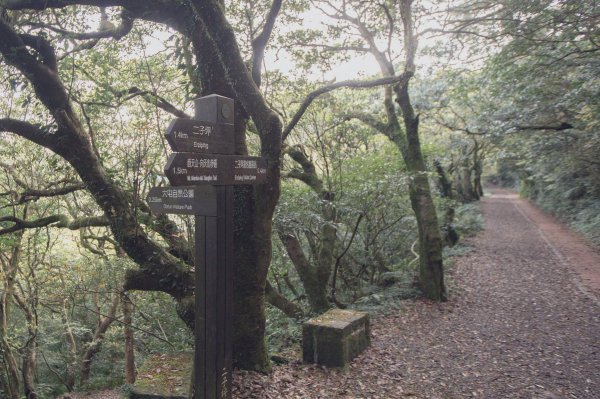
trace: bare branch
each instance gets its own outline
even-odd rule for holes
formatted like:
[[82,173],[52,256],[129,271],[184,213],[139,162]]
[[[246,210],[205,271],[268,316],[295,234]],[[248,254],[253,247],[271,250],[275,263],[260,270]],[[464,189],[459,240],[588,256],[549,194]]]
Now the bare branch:
[[192,117],[179,109],[162,97],[155,93],[151,92],[147,90],[143,90],[136,87],[132,87],[130,88],[119,92],[115,92],[115,96],[122,99],[121,103],[122,103],[138,96],[141,96],[145,101],[154,105],[180,118],[190,118]]
[[559,125],[541,125],[521,126],[517,126],[515,127],[519,130],[548,130],[561,131],[571,129],[575,127],[571,124],[566,122],[563,122]]
[[120,15],[121,21],[120,25],[111,27],[107,22],[104,16],[103,20],[104,24],[101,24],[100,30],[93,32],[73,32],[42,23],[29,23],[28,25],[39,28],[48,29],[61,35],[66,38],[78,40],[86,40],[108,38],[120,39],[129,33],[133,29],[134,20],[131,15],[127,10],[123,10]]
[[404,84],[408,79],[407,75],[403,74],[399,76],[386,77],[378,79],[365,81],[355,80],[344,81],[331,84],[324,86],[308,94],[298,110],[295,114],[290,122],[283,131],[283,141],[285,141],[287,137],[295,127],[313,101],[320,96],[342,87],[344,87],[356,89],[369,88],[391,84]]
[[15,134],[47,148],[51,148],[54,135],[30,123],[9,118],[0,119],[0,131],[9,132]]
[[331,296],[334,302],[337,306],[341,308],[345,308],[346,306],[338,301],[336,297],[337,283],[337,278],[339,270],[341,264],[341,260],[350,248],[356,236],[359,225],[365,214],[360,213],[358,217],[351,235],[349,242],[339,256],[336,257],[333,273],[331,285]]
[[70,55],[78,53],[82,51],[91,49],[95,47],[100,41],[100,39],[94,39],[90,40],[80,44],[71,50],[64,53],[59,56],[58,55],[58,60],[62,60]]
[[260,86],[261,82],[261,67],[264,57],[264,52],[272,33],[276,19],[280,11],[282,3],[282,0],[273,0],[271,7],[262,30],[260,34],[252,40],[253,57],[252,74],[253,79],[257,86]]
[[80,4],[80,5],[103,6],[116,6],[120,5],[121,1],[101,0],[3,0],[1,4],[3,8],[14,10],[30,9],[43,10],[49,8],[63,8],[72,5]]
[[267,279],[265,290],[265,295],[268,302],[273,306],[279,309],[290,318],[299,319],[303,317],[304,313],[301,307],[287,299],[287,298],[274,288]]
[[[0,51],[8,64],[13,66],[21,71],[32,83],[38,93],[41,91],[49,95],[37,95],[40,99],[51,112],[55,112],[60,109],[63,112],[72,113],[67,92],[65,88],[62,84],[55,70],[50,67],[52,61],[44,61],[50,65],[39,62],[28,50],[27,45],[22,36],[16,33],[4,18],[0,17],[0,47]],[[50,51],[47,46],[41,46],[44,52]],[[47,59],[49,55],[40,54],[42,57]],[[24,37],[26,41],[31,42],[31,38]]]
[[306,184],[315,191],[315,193],[321,197],[324,193],[323,184],[322,180],[318,176],[313,162],[308,157],[301,146],[297,145],[297,146],[286,147],[284,151],[287,154],[302,167],[302,171],[294,169],[288,173],[287,177],[298,179]]
[[0,217],[0,223],[14,223],[11,227],[0,229],[0,236],[26,229],[39,228],[49,226],[61,228],[67,228],[71,230],[76,230],[85,227],[104,227],[109,225],[109,223],[105,216],[84,217],[76,219],[71,219],[65,215],[55,215],[35,220],[25,220],[12,216]]
[[377,131],[388,136],[389,136],[391,130],[391,126],[381,121],[381,120],[370,114],[358,113],[348,113],[343,116],[345,120],[357,119],[358,120]]
[[59,188],[51,189],[37,189],[29,188],[20,193],[20,197],[19,204],[29,201],[38,199],[44,197],[54,197],[64,195],[78,191],[83,190],[87,187],[82,183],[77,183],[79,184],[67,185]]

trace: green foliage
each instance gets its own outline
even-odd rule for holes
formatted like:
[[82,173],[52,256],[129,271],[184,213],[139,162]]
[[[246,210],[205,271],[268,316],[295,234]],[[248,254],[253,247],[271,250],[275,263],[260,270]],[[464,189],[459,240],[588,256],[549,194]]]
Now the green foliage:
[[302,321],[282,316],[281,312],[270,306],[267,309],[267,327],[266,336],[269,347],[269,353],[283,356],[284,357],[297,357],[297,355],[292,352],[301,346],[302,338]]
[[462,204],[456,208],[456,220],[454,224],[459,234],[463,237],[471,236],[484,229],[484,220],[478,204]]

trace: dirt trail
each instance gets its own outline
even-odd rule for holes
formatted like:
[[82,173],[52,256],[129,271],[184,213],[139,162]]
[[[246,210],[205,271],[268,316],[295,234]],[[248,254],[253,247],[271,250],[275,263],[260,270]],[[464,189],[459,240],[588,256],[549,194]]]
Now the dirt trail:
[[429,399],[478,398],[578,398],[599,399],[600,393],[600,254],[585,245],[580,238],[508,191],[496,190],[481,205],[486,221],[485,231],[472,240],[475,251],[459,260],[449,279],[452,300],[442,305],[421,301],[407,302],[406,307],[395,314],[375,319],[372,347],[353,362],[347,373],[313,366],[296,364],[279,367],[268,377],[247,373],[236,373],[236,398],[425,398]]
[[[470,241],[476,250],[459,260],[451,272],[448,284],[451,296],[448,303],[440,304],[423,301],[407,302],[404,308],[390,315],[377,317],[373,322],[373,346],[356,359],[346,372],[297,363],[277,367],[270,376],[238,371],[235,375],[234,398],[265,399],[347,398],[394,399],[406,398],[445,399],[479,398],[600,399],[600,254],[586,245],[579,236],[508,191],[495,190],[481,204],[486,221],[485,231]],[[117,397],[115,392],[105,392],[77,398],[96,399]]]

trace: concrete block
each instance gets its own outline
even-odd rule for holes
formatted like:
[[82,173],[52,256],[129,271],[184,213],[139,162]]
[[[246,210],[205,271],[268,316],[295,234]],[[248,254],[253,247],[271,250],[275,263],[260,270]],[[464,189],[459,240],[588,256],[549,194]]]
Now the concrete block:
[[321,315],[307,321],[303,326],[303,360],[308,363],[315,363],[331,367],[346,367],[350,361],[370,345],[370,323],[368,313],[352,310],[332,309]]

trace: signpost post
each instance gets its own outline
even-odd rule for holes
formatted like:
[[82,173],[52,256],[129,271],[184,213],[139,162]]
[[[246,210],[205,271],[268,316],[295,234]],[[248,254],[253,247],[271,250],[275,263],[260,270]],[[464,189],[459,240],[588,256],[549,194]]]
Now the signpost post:
[[234,103],[232,99],[216,95],[211,95],[195,100],[195,119],[176,119],[169,125],[166,135],[168,143],[175,152],[170,156],[164,171],[172,186],[152,188],[147,198],[150,209],[156,213],[166,213],[195,215],[195,253],[196,297],[194,390],[196,399],[231,399],[232,363],[233,292],[232,256],[233,252],[233,185],[262,183],[266,180],[266,163],[262,158],[234,155]]

